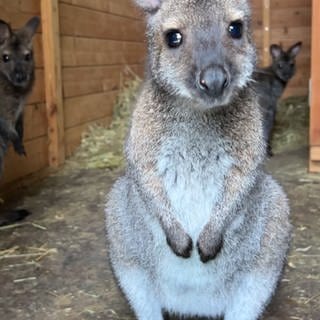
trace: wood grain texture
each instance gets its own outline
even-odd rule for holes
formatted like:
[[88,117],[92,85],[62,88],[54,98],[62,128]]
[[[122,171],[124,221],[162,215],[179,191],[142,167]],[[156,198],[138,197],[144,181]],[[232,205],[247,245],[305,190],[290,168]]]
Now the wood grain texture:
[[8,149],[7,159],[10,159],[10,161],[5,161],[3,177],[2,178],[2,184],[5,185],[10,182],[16,180],[45,168],[49,166],[47,154],[47,138],[48,137],[44,136],[31,140],[25,142],[25,146],[27,157],[22,157],[18,155],[14,152],[12,148]]
[[118,93],[118,91],[109,91],[111,92],[93,94],[65,99],[64,107],[65,127],[66,129],[89,122],[100,119],[100,118],[111,117],[113,112],[113,107],[115,103]]
[[97,11],[111,13],[115,15],[129,17],[135,19],[141,20],[142,15],[134,5],[132,0],[116,0],[118,1],[110,0],[62,0],[59,2],[64,3],[71,4],[75,6],[81,7]]
[[48,124],[48,149],[49,165],[52,167],[57,167],[64,163],[65,158],[64,145],[64,127],[62,85],[60,53],[60,35],[59,24],[58,1],[54,0],[50,1],[42,0],[41,3],[42,23],[43,49],[45,72],[45,79],[46,105]]
[[270,19],[271,13],[270,0],[263,0],[263,8],[262,6],[263,14],[263,27],[262,25],[263,31],[263,54],[262,52],[263,58],[262,60],[264,68],[265,67],[269,65],[270,65],[271,58],[270,55],[270,41],[271,35],[270,37],[271,27],[271,23]]
[[319,92],[320,84],[320,43],[319,39],[320,29],[320,2],[317,0],[313,0],[313,15],[312,19],[313,23],[312,28],[312,48],[311,71],[311,95],[310,99],[311,103],[310,126],[310,171],[315,172],[320,172],[320,156],[320,112],[320,90]]

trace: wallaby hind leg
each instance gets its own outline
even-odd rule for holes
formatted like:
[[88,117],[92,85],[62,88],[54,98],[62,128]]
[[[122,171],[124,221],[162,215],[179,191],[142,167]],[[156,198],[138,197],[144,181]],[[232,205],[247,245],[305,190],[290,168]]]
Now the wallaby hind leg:
[[23,142],[24,129],[24,125],[23,112],[18,118],[16,123],[15,128],[16,131],[18,136],[16,140],[14,142],[13,140],[13,145],[16,152],[20,155],[25,155],[26,157],[26,153]]
[[224,320],[257,320],[261,315],[265,307],[269,301],[275,289],[278,279],[278,277],[271,273],[270,274],[252,271],[248,274],[243,276],[241,283],[234,295],[231,303],[226,311],[225,315]]
[[[240,282],[235,282],[233,291],[231,297],[231,302],[228,306],[225,315],[225,320],[258,320],[275,291],[283,269],[283,263],[289,247],[291,228],[288,218],[289,210],[287,199],[280,186],[269,176],[265,176],[260,185],[257,185],[253,194],[251,194],[247,206],[247,210],[251,211],[248,218],[256,216],[261,217],[252,226],[253,229],[263,228],[263,234],[259,241],[259,254],[256,255],[256,261],[251,268],[239,275]],[[251,239],[254,235],[249,235]]]
[[32,213],[27,210],[23,209],[18,209],[10,211],[4,213],[0,213],[0,226],[4,226],[16,223],[21,221],[31,214]]
[[138,268],[134,268],[130,267],[129,269],[125,268],[115,268],[120,284],[120,286],[125,294],[138,320],[163,320],[162,312],[160,303],[154,291],[154,287],[146,273],[142,270]]

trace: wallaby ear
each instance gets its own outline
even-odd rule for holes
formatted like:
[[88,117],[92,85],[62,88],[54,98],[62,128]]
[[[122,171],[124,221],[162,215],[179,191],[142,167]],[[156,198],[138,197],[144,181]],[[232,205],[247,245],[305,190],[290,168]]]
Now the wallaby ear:
[[289,48],[288,53],[288,54],[292,59],[296,57],[299,53],[301,49],[302,45],[302,42],[297,42],[297,43],[293,45],[293,46]]
[[9,39],[12,33],[12,31],[10,25],[5,22],[6,21],[0,20],[0,44],[4,43],[7,39]]
[[40,23],[40,18],[38,16],[34,16],[36,17],[31,18],[22,29],[27,35],[30,39],[33,37],[36,32],[37,29]]
[[160,7],[163,0],[135,0],[135,3],[146,12],[148,13],[152,13],[158,10]]
[[282,50],[281,46],[280,46],[276,44],[272,44],[270,47],[270,52],[271,56],[275,59],[279,58],[281,56]]

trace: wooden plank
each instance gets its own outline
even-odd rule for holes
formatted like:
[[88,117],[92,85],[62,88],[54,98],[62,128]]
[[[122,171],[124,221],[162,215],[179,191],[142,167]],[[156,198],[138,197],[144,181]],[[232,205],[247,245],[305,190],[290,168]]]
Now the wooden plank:
[[270,27],[271,29],[270,20],[270,9],[271,11],[270,4],[270,0],[263,0],[263,66],[267,66],[270,65],[271,58],[270,57]]
[[38,33],[34,36],[33,41],[34,56],[36,68],[43,68],[44,64],[43,59],[43,49],[42,38],[42,34]]
[[35,172],[48,166],[47,149],[47,137],[45,136],[29,141],[25,142],[25,146],[27,157],[22,157],[18,155],[14,152],[11,147],[5,157],[3,175],[1,179],[1,183],[4,184],[14,181],[22,177]]
[[78,126],[67,129],[65,133],[65,148],[67,157],[71,156],[77,148],[80,145],[82,136],[88,129],[91,125],[96,124],[102,125],[105,126],[109,125],[111,123],[112,117],[110,116],[106,116],[108,117],[97,119],[97,120],[85,123]]
[[311,97],[310,132],[310,142],[311,146],[320,146],[320,94],[319,90],[320,86],[320,43],[319,39],[320,29],[320,1],[314,0],[313,3],[313,15],[312,38],[312,59],[311,63],[312,67],[311,82]]
[[280,9],[274,8],[272,9],[271,22],[272,27],[275,28],[280,27],[278,28],[285,27],[306,27],[310,25],[311,15],[312,11],[310,6],[301,6],[303,7],[295,8],[284,8]]
[[64,129],[63,106],[62,87],[60,47],[59,15],[58,10],[58,0],[46,1],[48,0],[41,0],[43,47],[45,74],[45,81],[46,103],[48,122],[48,133],[49,143],[48,147],[49,159],[49,165],[52,167],[57,167],[64,163],[65,158],[64,145]]
[[309,164],[309,172],[312,173],[320,173],[320,161],[310,161]]
[[45,103],[28,105],[25,107],[24,118],[24,141],[26,141],[34,139],[42,136],[46,136],[47,134],[47,130],[48,126],[47,123],[46,106]]
[[320,161],[320,146],[313,146],[310,148],[310,152],[311,160],[314,161]]
[[96,66],[126,64],[140,64],[144,63],[146,54],[146,46],[144,43],[134,42],[127,42],[111,40],[107,40],[83,38],[77,38],[66,36],[61,37],[62,53],[62,66]]
[[65,120],[65,125],[66,129],[83,124],[87,122],[93,121],[98,119],[112,116],[114,103],[115,103],[118,93],[118,91],[110,91],[110,92],[94,94],[71,98],[65,99],[64,105],[65,107],[65,112],[64,116]]
[[141,77],[143,76],[144,65],[131,65],[127,66],[121,65],[119,66],[97,66],[83,67],[63,68],[62,72],[63,86],[63,93],[65,98],[73,97],[91,94],[111,91],[114,90],[119,90],[122,81],[131,77],[135,74]]
[[141,19],[142,16],[140,12],[134,5],[133,0],[116,0],[118,1],[110,0],[62,0],[59,2],[64,3],[73,4],[73,5],[98,11],[112,13],[116,15],[128,17],[135,19]]
[[31,104],[43,102],[45,101],[45,96],[44,77],[44,70],[42,69],[36,69],[35,74],[35,82],[31,92],[27,99],[27,104]]
[[271,0],[271,6],[278,9],[282,8],[286,9],[290,8],[307,7],[311,7],[312,3],[312,0],[286,0],[288,1],[280,0]]
[[303,42],[303,51],[307,50],[310,51],[311,41],[311,20],[309,21],[310,25],[309,26],[288,27],[284,26],[280,28],[272,28],[271,37],[271,42],[274,43],[280,43],[280,42],[286,47],[291,45],[296,42],[301,41]]
[[28,190],[30,186],[40,182],[42,180],[49,176],[52,172],[53,174],[53,169],[48,167],[48,166],[43,167],[45,168],[40,169],[35,172],[19,177],[15,180],[14,181],[10,181],[4,184],[0,184],[0,198],[5,199],[5,201],[9,201],[12,199],[16,199],[17,195],[21,195],[23,191]]
[[14,29],[22,27],[31,17],[31,15],[39,15],[40,11],[34,12],[21,12],[20,7],[21,1],[15,1],[9,0],[11,1],[1,1],[0,4],[1,19],[2,19],[9,23],[12,27]]
[[91,10],[62,3],[59,8],[60,16],[60,26],[61,34],[64,35],[102,39],[107,39],[143,42],[145,37],[145,29],[143,21],[139,20],[134,20],[112,14]]
[[24,1],[20,1],[20,11],[23,12],[35,14],[39,14],[40,12],[40,1],[38,0],[22,0]]

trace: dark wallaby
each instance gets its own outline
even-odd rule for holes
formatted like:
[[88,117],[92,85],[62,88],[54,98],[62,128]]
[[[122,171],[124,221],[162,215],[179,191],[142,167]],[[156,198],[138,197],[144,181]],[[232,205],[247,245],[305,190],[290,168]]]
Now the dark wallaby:
[[223,317],[227,320],[258,320],[273,294],[282,271],[290,237],[289,209],[286,196],[280,186],[262,170],[266,151],[261,118],[257,95],[251,87],[252,75],[256,62],[256,55],[251,34],[251,12],[247,0],[135,0],[143,8],[147,17],[147,30],[149,55],[146,78],[135,106],[125,149],[127,168],[124,176],[118,179],[111,190],[106,208],[106,224],[110,258],[114,273],[138,320],[163,320],[162,311],[185,316]]
[[16,152],[20,154],[25,154],[23,143],[23,110],[26,97],[31,91],[34,81],[34,62],[32,44],[32,39],[39,25],[40,20],[39,17],[34,17],[28,21],[24,27],[16,31],[12,31],[10,25],[0,19],[0,111],[0,133],[7,141],[12,143]]
[[272,59],[272,63],[269,67],[256,69],[254,73],[254,80],[256,80],[255,88],[256,88],[263,116],[263,121],[264,137],[267,143],[267,147],[269,155],[272,155],[271,145],[272,133],[275,121],[278,100],[283,93],[290,79],[294,76],[296,69],[296,57],[301,50],[302,42],[298,42],[285,51],[284,51],[282,47],[276,44],[270,45],[270,52]]
[[[9,144],[12,143],[15,151],[22,156],[26,153],[23,144],[23,113],[26,97],[31,91],[34,81],[34,63],[32,43],[32,39],[39,25],[40,21],[39,17],[33,17],[27,22],[25,26],[16,31],[12,30],[9,24],[0,19],[0,176],[3,166],[3,159]],[[10,224],[23,219],[31,213],[26,210],[22,209],[1,214],[0,219],[0,225]]]

